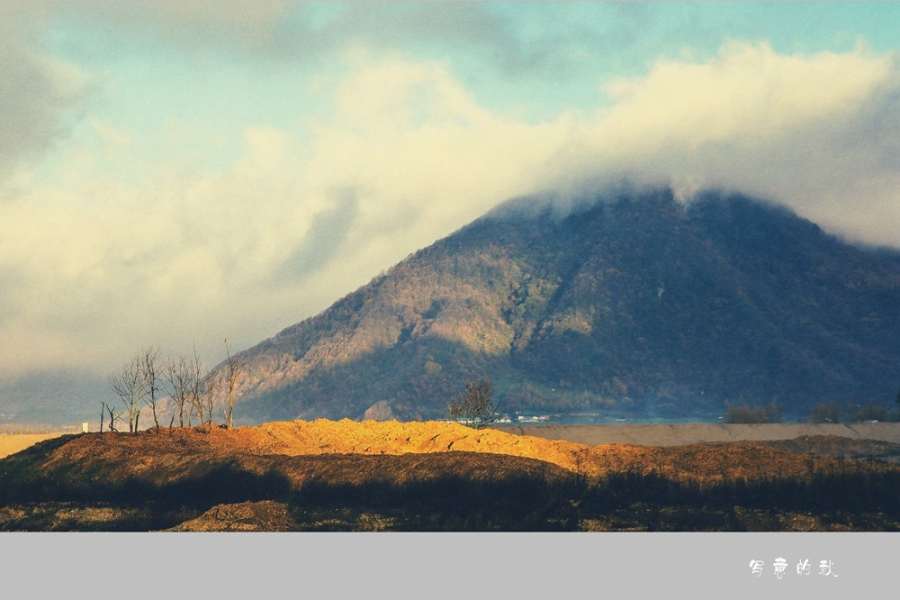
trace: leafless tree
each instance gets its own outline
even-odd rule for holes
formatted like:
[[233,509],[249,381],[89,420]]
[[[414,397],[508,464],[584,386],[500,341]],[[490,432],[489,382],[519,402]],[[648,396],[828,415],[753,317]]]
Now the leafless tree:
[[204,425],[204,400],[202,374],[202,367],[199,355],[195,348],[192,356],[186,359],[188,373],[187,384],[187,397],[189,405],[188,426],[192,425],[193,413],[197,413],[200,425]]
[[202,402],[206,410],[207,419],[207,423],[212,424],[215,407],[219,402],[219,387],[213,379],[208,375],[203,379],[201,392]]
[[218,388],[214,383],[208,372],[204,373],[201,360],[195,349],[193,357],[189,361],[191,369],[191,385],[190,394],[191,406],[197,413],[199,417],[199,425],[212,425],[213,417],[215,406],[218,400]]
[[234,399],[234,393],[237,381],[244,369],[244,363],[231,354],[226,337],[225,343],[227,358],[227,365],[226,380],[228,405],[225,425],[228,430],[233,429]]
[[151,409],[152,414],[157,433],[160,429],[157,410],[163,388],[163,375],[161,371],[159,350],[152,346],[141,351],[139,359],[141,374],[145,382],[146,396],[145,400],[147,404]]
[[103,410],[107,411],[109,415],[110,420],[108,428],[110,432],[117,432],[116,423],[120,418],[121,413],[113,408],[112,405],[109,405],[104,402],[102,403],[101,420],[101,424],[100,431],[102,434],[103,424]]
[[133,433],[137,431],[139,423],[139,415],[141,404],[147,393],[147,382],[142,367],[141,355],[139,354],[123,366],[120,373],[109,375],[109,381],[114,391],[121,399],[128,415],[129,425],[129,432]]
[[215,405],[218,399],[218,395],[215,387],[211,385],[209,375],[204,373],[201,359],[195,348],[193,354],[188,357],[180,357],[176,360],[170,360],[167,368],[165,377],[169,384],[171,398],[174,403],[180,426],[184,428],[186,415],[188,427],[193,426],[193,420],[195,413],[199,420],[199,425],[207,424],[212,422]]
[[177,412],[180,427],[184,427],[185,413],[186,407],[189,407],[189,402],[191,370],[188,359],[182,356],[175,360],[169,359],[165,375],[165,377],[169,385],[170,396]]

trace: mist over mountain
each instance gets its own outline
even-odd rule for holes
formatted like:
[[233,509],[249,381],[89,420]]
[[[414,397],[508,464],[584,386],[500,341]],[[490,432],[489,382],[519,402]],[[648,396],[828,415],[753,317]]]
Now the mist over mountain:
[[239,385],[239,415],[254,421],[293,418],[432,418],[446,415],[446,403],[462,391],[468,379],[491,379],[504,411],[592,411],[625,416],[693,417],[721,415],[727,403],[759,406],[777,400],[788,414],[802,414],[819,401],[892,403],[900,381],[900,251],[852,246],[787,210],[742,195],[704,192],[688,203],[678,202],[669,189],[594,199],[564,215],[552,205],[516,200],[411,256],[320,313],[239,354],[247,367]]

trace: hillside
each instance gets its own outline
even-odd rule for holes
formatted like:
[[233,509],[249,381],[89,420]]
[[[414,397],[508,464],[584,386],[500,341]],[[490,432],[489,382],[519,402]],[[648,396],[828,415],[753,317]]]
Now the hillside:
[[747,441],[662,447],[627,445],[587,445],[441,423],[356,422],[319,420],[271,423],[227,431],[219,428],[178,428],[132,434],[116,433],[67,435],[40,443],[0,461],[0,531],[219,531],[392,530],[415,531],[480,530],[647,530],[704,531],[740,530],[897,531],[900,517],[893,499],[900,490],[900,469],[881,463],[832,458],[829,452],[845,453],[846,443],[836,438],[797,439],[781,448]]
[[595,201],[567,214],[525,200],[511,203],[412,256],[316,316],[292,326],[239,355],[248,365],[239,387],[239,414],[248,421],[325,417],[422,419],[444,416],[447,401],[461,392],[467,379],[492,379],[504,411],[595,411],[624,416],[697,417],[722,415],[727,402],[759,406],[776,400],[791,415],[806,414],[813,404],[834,399],[844,403],[893,403],[899,384],[895,366],[900,360],[900,252],[851,246],[787,210],[744,197],[707,193],[686,206],[665,191]]

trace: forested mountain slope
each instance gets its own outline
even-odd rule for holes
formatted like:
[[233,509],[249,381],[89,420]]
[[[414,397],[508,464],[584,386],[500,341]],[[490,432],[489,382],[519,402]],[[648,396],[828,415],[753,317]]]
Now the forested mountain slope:
[[505,205],[454,234],[418,252],[316,316],[292,326],[240,355],[247,365],[239,385],[240,415],[257,421],[301,417],[433,418],[445,415],[447,401],[462,391],[467,379],[492,379],[504,410],[554,411],[598,410],[621,415],[678,417],[721,414],[726,402],[759,405],[775,400],[797,414],[822,401],[891,403],[900,383],[900,252],[850,245],[786,210],[743,196],[705,193],[686,205],[675,200],[669,190],[590,201],[564,215],[551,205],[523,199]]

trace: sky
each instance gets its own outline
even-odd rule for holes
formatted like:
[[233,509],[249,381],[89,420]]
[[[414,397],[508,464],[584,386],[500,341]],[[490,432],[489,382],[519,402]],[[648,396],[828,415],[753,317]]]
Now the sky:
[[780,203],[852,242],[900,247],[900,69],[898,58],[900,3],[391,2],[167,2],[0,2],[0,338],[0,378],[10,380],[64,370],[105,378],[147,345],[177,356],[197,350],[212,364],[224,358],[224,338],[232,349],[244,349],[320,311],[409,255],[458,229],[509,198],[535,194],[565,205],[617,182],[671,186],[684,202],[706,187],[747,192]]

